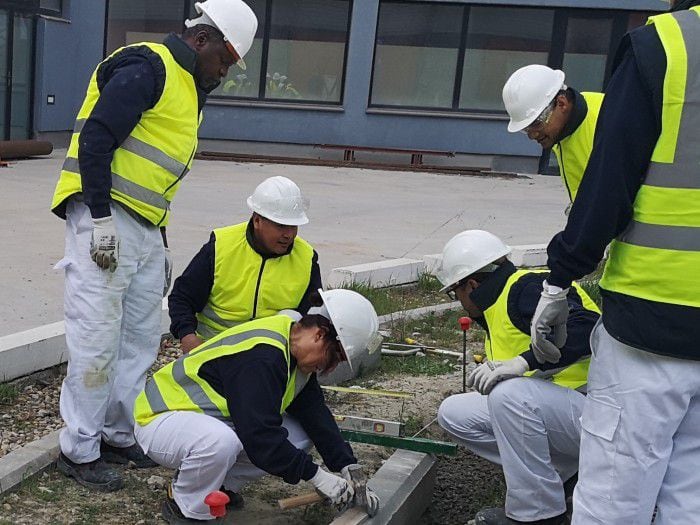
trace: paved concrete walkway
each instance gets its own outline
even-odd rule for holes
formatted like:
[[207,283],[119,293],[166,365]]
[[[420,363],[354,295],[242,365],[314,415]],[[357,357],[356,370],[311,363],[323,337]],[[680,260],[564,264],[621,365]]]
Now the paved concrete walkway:
[[[466,228],[489,229],[512,244],[544,243],[563,226],[567,198],[558,177],[534,176],[530,179],[512,179],[473,177],[359,169],[196,161],[175,200],[169,234],[177,276],[206,240],[212,228],[245,220],[250,216],[244,201],[256,185],[268,176],[285,175],[297,182],[311,201],[310,224],[302,227],[299,232],[317,248],[324,276],[335,267],[402,257],[415,257],[438,252],[452,235]],[[65,150],[57,150],[50,158],[19,161],[6,168],[0,168],[0,182],[3,198],[0,214],[2,249],[0,259],[0,336],[62,320],[63,274],[51,268],[62,257],[64,246],[64,223],[48,211]]]

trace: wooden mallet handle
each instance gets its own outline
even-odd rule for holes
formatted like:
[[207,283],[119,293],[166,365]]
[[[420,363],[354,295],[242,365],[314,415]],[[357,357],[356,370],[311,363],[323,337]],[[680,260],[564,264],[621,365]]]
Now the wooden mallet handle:
[[307,505],[317,503],[323,501],[323,497],[316,492],[312,492],[301,495],[278,500],[278,504],[281,510],[285,510]]

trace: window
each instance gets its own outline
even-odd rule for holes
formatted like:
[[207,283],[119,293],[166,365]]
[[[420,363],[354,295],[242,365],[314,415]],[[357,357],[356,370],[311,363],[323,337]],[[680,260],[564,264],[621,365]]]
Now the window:
[[396,0],[380,0],[369,106],[493,113],[504,113],[501,95],[503,85],[513,72],[527,64],[543,64],[566,71],[566,83],[578,90],[602,90],[608,76],[614,47],[626,30],[644,22],[647,13],[612,10],[588,10],[565,8],[487,6],[442,2]]
[[453,103],[453,93],[460,43],[464,8],[460,6],[444,6],[382,2],[380,6],[372,87],[372,104],[416,107],[451,108]]
[[502,111],[501,92],[504,84],[511,74],[521,67],[532,63],[547,64],[550,50],[554,16],[554,10],[519,8],[500,8],[474,7],[470,9],[467,33],[467,42],[464,60],[459,107],[467,109]]
[[111,0],[108,5],[108,16],[105,53],[110,54],[119,47],[130,44],[144,41],[161,42],[169,32],[181,33],[184,27],[185,11],[184,2],[168,0],[121,0],[117,1]]
[[253,47],[245,57],[247,71],[232,67],[222,85],[211,94],[220,97],[331,104],[338,104],[342,102],[346,53],[351,5],[351,0],[259,0],[248,2],[258,16],[259,24]]
[[60,14],[62,7],[62,0],[40,0],[40,9],[43,11],[55,13]]

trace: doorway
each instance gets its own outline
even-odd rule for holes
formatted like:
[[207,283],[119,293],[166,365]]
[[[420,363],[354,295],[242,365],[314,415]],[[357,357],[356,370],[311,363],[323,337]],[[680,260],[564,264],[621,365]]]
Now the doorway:
[[30,139],[32,132],[32,94],[34,55],[34,36],[35,26],[33,14],[20,12],[13,9],[0,9],[0,140],[21,139]]

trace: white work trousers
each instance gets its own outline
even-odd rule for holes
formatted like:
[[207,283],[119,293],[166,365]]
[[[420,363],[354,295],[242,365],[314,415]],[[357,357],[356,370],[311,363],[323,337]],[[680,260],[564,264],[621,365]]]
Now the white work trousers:
[[513,378],[498,384],[487,397],[476,392],[454,395],[443,401],[438,412],[438,422],[454,439],[476,454],[503,467],[507,488],[505,509],[508,516],[516,520],[531,521],[557,516],[566,510],[563,482],[575,474],[578,468],[580,429],[579,420],[585,396],[577,391],[556,385],[548,381],[532,378]]
[[65,269],[65,333],[69,355],[67,375],[63,382],[60,397],[60,413],[67,427],[60,434],[61,451],[77,464],[92,461],[100,457],[100,440],[122,448],[133,444],[133,406],[135,398],[144,386],[146,372],[155,360],[159,346],[162,297],[165,275],[165,258],[162,238],[157,226],[146,226],[132,217],[118,205],[112,205],[111,210],[120,243],[118,265],[115,273],[99,268],[90,258],[90,248],[93,225],[89,209],[84,203],[71,199],[67,207],[65,257],[56,267]]
[[[204,501],[205,497],[222,486],[228,490],[239,492],[245,484],[258,479],[267,473],[251,463],[240,440],[232,427],[213,417],[195,412],[176,411],[164,413],[145,426],[135,425],[136,440],[150,458],[161,465],[180,470],[173,484],[173,497],[185,517],[203,520],[213,519]],[[298,448],[308,451],[313,444],[297,421],[285,414],[282,426],[288,430],[288,441]]]
[[694,525],[700,522],[700,499],[696,496],[700,483],[700,361],[683,360],[649,353],[624,344],[609,335],[602,323],[598,322],[591,336],[593,358],[589,373],[588,394],[583,411],[579,479],[574,495],[573,525],[649,525],[655,504],[659,507],[654,525]]

